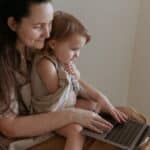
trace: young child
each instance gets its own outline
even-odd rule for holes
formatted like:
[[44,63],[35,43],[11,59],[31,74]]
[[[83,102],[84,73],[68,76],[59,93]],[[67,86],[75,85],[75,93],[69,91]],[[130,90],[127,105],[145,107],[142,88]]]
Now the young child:
[[[39,53],[35,55],[33,65],[31,77],[32,82],[33,96],[32,105],[33,103],[33,113],[38,113],[50,111],[57,111],[71,107],[78,107],[83,109],[87,109],[93,111],[106,111],[112,115],[118,122],[122,122],[127,119],[126,115],[116,109],[102,93],[80,79],[80,71],[76,68],[75,63],[80,54],[80,50],[85,44],[89,42],[90,36],[85,28],[78,19],[70,14],[61,11],[57,11],[54,15],[51,34],[50,38],[46,40],[45,47]],[[56,132],[66,137],[65,150],[82,150],[84,141],[84,137],[80,133],[82,129],[82,126],[78,124],[72,124],[57,130]],[[103,119],[101,122],[97,122],[97,126],[101,124],[101,129],[98,129],[98,127],[90,125],[88,127],[93,130],[100,132],[111,129],[112,125]]]

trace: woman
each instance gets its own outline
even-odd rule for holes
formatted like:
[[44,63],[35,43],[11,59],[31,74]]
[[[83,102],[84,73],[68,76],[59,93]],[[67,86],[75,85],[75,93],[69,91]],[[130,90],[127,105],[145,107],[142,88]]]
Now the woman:
[[[30,138],[30,140],[21,141],[17,146],[13,139],[20,138],[30,137],[42,135],[49,132],[57,129],[71,123],[77,123],[87,128],[90,125],[94,126],[97,121],[103,122],[102,118],[97,115],[96,113],[84,110],[78,109],[67,109],[57,112],[42,113],[35,115],[29,114],[32,110],[32,106],[30,86],[30,77],[31,59],[31,49],[39,49],[43,48],[44,40],[49,37],[49,32],[51,29],[51,24],[53,17],[53,8],[49,0],[1,0],[0,5],[0,130],[1,134],[0,141],[1,145],[0,146],[1,149],[8,149],[10,143],[10,149],[26,149],[30,146],[40,142],[45,138]],[[97,126],[97,128],[101,129],[101,125]]]

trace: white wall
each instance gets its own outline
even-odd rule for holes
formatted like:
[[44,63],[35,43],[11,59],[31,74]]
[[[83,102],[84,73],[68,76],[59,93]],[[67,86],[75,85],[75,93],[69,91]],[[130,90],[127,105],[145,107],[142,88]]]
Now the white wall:
[[129,104],[134,106],[139,110],[145,114],[150,117],[150,0],[141,0],[141,7],[140,11],[139,20],[137,31],[136,46],[134,51],[133,60],[132,71],[130,83],[129,96],[129,100],[128,102]]
[[81,71],[82,77],[84,78],[101,90],[111,99],[113,103],[118,105],[127,103],[128,90],[129,82],[129,77],[131,62],[132,51],[134,47],[134,43],[138,12],[139,4],[139,0],[54,0],[53,2],[56,9],[64,10],[72,13],[79,18],[80,18],[83,23],[87,26],[89,30],[92,35],[92,40],[81,52],[81,56],[78,65]]

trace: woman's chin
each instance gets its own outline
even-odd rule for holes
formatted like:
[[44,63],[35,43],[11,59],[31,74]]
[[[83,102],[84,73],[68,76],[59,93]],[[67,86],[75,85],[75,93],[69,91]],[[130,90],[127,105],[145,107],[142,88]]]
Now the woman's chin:
[[42,49],[44,46],[44,42],[42,43],[43,42],[39,43],[33,46],[33,48],[38,49]]

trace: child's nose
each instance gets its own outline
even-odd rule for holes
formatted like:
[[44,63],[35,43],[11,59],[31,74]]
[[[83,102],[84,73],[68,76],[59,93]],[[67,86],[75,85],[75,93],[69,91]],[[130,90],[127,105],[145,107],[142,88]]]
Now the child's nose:
[[76,51],[75,57],[76,56],[78,58],[80,54],[80,51]]

